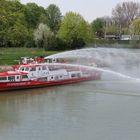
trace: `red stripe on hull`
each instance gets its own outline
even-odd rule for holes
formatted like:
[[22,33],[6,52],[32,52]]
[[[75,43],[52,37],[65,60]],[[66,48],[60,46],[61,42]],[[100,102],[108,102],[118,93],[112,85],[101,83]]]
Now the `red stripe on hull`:
[[38,87],[52,86],[59,85],[68,84],[80,82],[84,81],[95,80],[100,79],[100,75],[95,75],[97,76],[84,77],[78,78],[74,78],[62,80],[54,81],[30,81],[14,82],[4,83],[0,83],[0,91],[14,90],[19,89],[35,88]]

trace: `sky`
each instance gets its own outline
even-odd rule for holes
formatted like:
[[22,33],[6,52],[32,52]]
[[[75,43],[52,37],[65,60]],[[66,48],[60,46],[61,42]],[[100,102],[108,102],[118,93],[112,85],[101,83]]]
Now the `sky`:
[[[33,2],[39,5],[40,6],[44,6],[42,7],[47,8],[50,4],[54,4],[58,6],[59,7],[62,14],[63,16],[66,13],[70,11],[76,12],[83,16],[86,21],[91,22],[98,17],[109,16],[111,16],[112,12],[112,10],[118,3],[130,1],[130,0],[20,0],[21,3],[24,4],[31,2]],[[131,0],[132,1],[136,2],[140,2],[140,0]]]

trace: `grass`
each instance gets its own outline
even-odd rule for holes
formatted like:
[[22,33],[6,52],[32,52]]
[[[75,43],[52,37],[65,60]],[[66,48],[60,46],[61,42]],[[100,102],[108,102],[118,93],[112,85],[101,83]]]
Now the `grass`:
[[0,65],[9,65],[18,63],[14,60],[19,60],[21,56],[22,57],[28,57],[43,56],[47,56],[52,54],[59,53],[55,51],[44,51],[43,49],[33,48],[0,48]]

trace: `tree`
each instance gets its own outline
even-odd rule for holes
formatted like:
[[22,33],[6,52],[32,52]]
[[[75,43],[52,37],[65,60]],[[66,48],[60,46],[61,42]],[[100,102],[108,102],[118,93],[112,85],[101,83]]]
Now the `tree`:
[[117,4],[116,7],[112,10],[112,14],[113,18],[115,21],[119,29],[121,35],[122,28],[126,27],[129,28],[129,26],[134,19],[140,15],[140,3],[129,1],[131,2],[125,2]]
[[27,5],[25,5],[24,11],[25,19],[27,23],[28,28],[30,28],[35,29],[38,25],[39,24],[41,15],[44,14],[45,16],[45,9],[42,7],[41,7],[34,3],[27,3]]
[[103,19],[99,18],[98,18],[92,22],[91,25],[93,33],[99,38],[103,38],[104,36],[104,27],[105,23]]
[[42,23],[41,24],[40,23],[38,27],[34,32],[34,39],[37,46],[37,47],[41,47],[45,49],[46,50],[48,49],[46,48],[52,47],[54,42],[53,37],[54,39],[54,34],[53,33],[48,26]]
[[105,34],[108,35],[117,35],[118,33],[117,34],[117,29],[115,25],[109,25],[111,26],[107,26],[105,29]]
[[68,49],[73,49],[79,47],[83,47],[83,46],[79,46],[79,42],[83,45],[88,42],[90,41],[91,37],[91,33],[90,26],[88,24],[81,15],[78,14],[73,12],[69,12],[68,14],[67,12],[65,16],[64,16],[60,26],[60,30],[58,32],[58,37],[68,44]]
[[135,19],[132,23],[131,28],[131,34],[136,35],[140,35],[140,18]]
[[16,21],[17,22],[22,22],[24,25],[25,21],[24,14],[22,13],[23,7],[23,5],[18,2],[9,1],[1,0],[0,3],[0,10],[1,8],[0,17],[0,24],[1,22],[0,26],[0,30],[3,29],[8,28],[14,25]]
[[[26,38],[27,33],[26,36],[24,33],[25,29],[26,31],[25,20],[24,15],[22,11],[23,10],[23,6],[20,2],[16,1],[11,1],[1,0],[0,3],[0,10],[1,8],[0,17],[0,37],[1,43],[0,41],[0,46],[8,46],[10,47],[16,45],[17,47],[17,43],[15,43],[11,42],[11,41],[15,34],[19,34],[17,33],[19,30],[21,34],[22,32],[22,31]],[[20,37],[17,35],[14,40],[16,40],[19,42],[19,40],[21,41],[23,42],[19,44],[21,45],[25,45],[23,44],[22,43],[25,41],[24,38],[23,39],[24,41],[22,41],[22,39],[21,35],[20,34],[21,39],[17,38]],[[19,25],[21,28],[21,32],[20,30]],[[24,27],[24,30],[22,30],[23,29]],[[16,27],[16,31],[15,29]],[[17,41],[13,41],[15,42]]]
[[47,18],[47,24],[53,32],[54,32],[58,31],[61,20],[62,15],[61,14],[60,10],[55,4],[51,4],[51,6],[50,4],[46,10]]
[[23,44],[27,44],[25,43],[30,39],[30,35],[28,30],[25,26],[20,23],[16,22],[18,23],[15,23],[13,27],[12,27],[7,30],[7,34],[6,34],[8,41],[10,47],[20,47],[25,45]]
[[8,0],[6,1],[18,2],[21,0]]

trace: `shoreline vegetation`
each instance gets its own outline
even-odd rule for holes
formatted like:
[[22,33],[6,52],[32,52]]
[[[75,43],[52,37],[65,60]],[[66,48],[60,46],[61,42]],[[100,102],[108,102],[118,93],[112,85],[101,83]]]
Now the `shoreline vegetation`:
[[[4,47],[7,48],[17,48],[21,47],[25,48],[41,48],[47,51],[61,51],[77,49],[83,48],[89,44],[117,44],[115,43],[122,44],[118,42],[126,41],[126,46],[137,48],[139,47],[140,37],[140,3],[132,1],[118,3],[115,7],[112,7],[112,15],[108,16],[98,17],[90,23],[83,18],[80,14],[75,12],[69,11],[64,15],[62,15],[61,11],[57,5],[53,4],[48,5],[47,7],[43,7],[36,4],[37,3],[30,2],[26,4],[22,4],[19,0],[1,0],[0,3],[1,12],[0,19],[0,48]],[[94,9],[90,13],[95,12]]]
[[1,10],[0,21],[0,65],[8,65],[17,64],[17,60],[18,60],[22,57],[46,56],[60,52],[64,51],[71,50],[79,49],[89,47],[96,47],[129,48],[140,48],[140,3],[138,2],[131,1],[119,3],[112,9],[112,15],[110,18],[109,16],[99,17],[95,19],[90,23],[83,18],[79,13],[72,12],[68,12],[63,16],[58,6],[54,4],[50,4],[46,8],[38,5],[35,3],[30,2],[26,4],[22,4],[19,0],[0,0],[0,6]]
[[102,47],[117,48],[128,48],[132,49],[130,48],[135,49],[140,49],[140,40],[109,40],[101,39],[97,39],[93,41],[95,42],[90,45],[86,45],[88,46],[97,47]]

